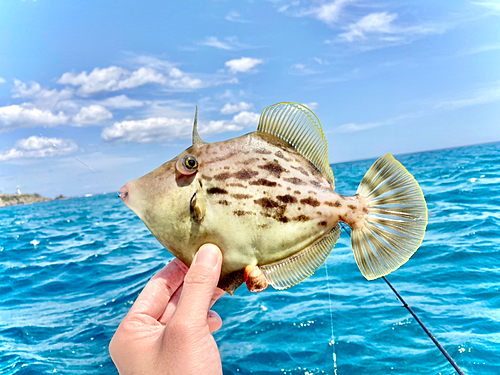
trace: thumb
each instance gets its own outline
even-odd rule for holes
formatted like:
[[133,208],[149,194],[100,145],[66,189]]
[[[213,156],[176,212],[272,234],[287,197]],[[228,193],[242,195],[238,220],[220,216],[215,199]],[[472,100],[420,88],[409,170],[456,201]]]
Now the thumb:
[[201,246],[193,261],[193,262],[185,277],[181,296],[177,308],[172,320],[181,319],[191,323],[191,325],[197,325],[202,326],[207,324],[207,318],[211,303],[212,298],[216,290],[220,275],[222,260],[222,255],[220,250],[215,244],[206,244]]

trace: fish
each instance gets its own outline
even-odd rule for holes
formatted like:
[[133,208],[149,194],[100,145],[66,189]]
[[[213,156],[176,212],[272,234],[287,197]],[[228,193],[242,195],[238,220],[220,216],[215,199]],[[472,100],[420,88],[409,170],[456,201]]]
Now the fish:
[[335,180],[329,164],[327,144],[320,122],[314,113],[304,105],[291,102],[283,102],[264,108],[260,116],[257,131],[221,142],[207,143],[199,136],[197,123],[198,111],[196,107],[191,146],[174,158],[144,176],[129,182],[120,189],[122,201],[134,211],[160,243],[189,267],[199,247],[206,243],[214,243],[221,249],[223,260],[218,287],[231,294],[245,282],[250,292],[261,292],[270,285],[277,290],[286,289],[303,281],[325,262],[340,236],[340,222],[351,227],[351,242],[355,260],[361,272],[367,280],[373,280],[393,272],[409,260],[422,243],[427,223],[427,206],[421,189],[414,177],[389,153],[378,159],[365,174],[354,196],[344,196],[335,192]]

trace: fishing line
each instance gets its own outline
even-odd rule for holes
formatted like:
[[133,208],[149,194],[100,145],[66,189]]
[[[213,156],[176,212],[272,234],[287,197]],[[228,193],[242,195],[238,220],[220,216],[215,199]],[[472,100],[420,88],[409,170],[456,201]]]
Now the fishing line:
[[335,340],[333,324],[333,312],[331,298],[330,286],[328,270],[327,262],[325,261],[324,265],[325,265],[327,281],[328,292],[329,302],[330,313],[331,331],[331,339],[329,343],[332,347],[332,356],[333,360],[332,364],[333,368],[333,375],[337,375],[337,364],[336,357],[335,344]]
[[[115,189],[105,178],[92,168],[81,160],[74,156],[71,157],[78,161],[93,172],[96,173],[100,179],[112,189],[110,190],[116,191]],[[43,138],[50,144],[56,148],[62,151],[63,150],[47,138],[41,133],[40,132],[40,136]],[[122,194],[118,191],[117,194],[119,198]]]
[[[447,352],[444,348],[429,330],[416,314],[392,285],[386,278],[384,275],[383,279],[388,285],[403,305],[411,314],[430,338],[456,371],[457,371],[459,375],[465,375],[464,373],[449,354]],[[342,228],[351,236],[350,230],[348,230],[347,226],[341,223]]]

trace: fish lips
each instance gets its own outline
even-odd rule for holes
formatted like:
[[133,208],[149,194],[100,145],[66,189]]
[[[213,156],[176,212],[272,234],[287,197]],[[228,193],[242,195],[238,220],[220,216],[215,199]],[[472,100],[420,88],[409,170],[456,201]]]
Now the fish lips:
[[130,209],[136,213],[140,218],[141,216],[137,210],[138,206],[137,201],[137,191],[135,191],[136,186],[134,186],[134,179],[126,184],[121,188],[120,189],[120,197],[125,205]]
[[120,188],[120,197],[124,203],[124,204],[128,206],[127,202],[129,201],[130,191],[130,183],[128,183],[123,186],[123,187]]
[[120,197],[125,205],[139,216],[139,218],[143,219],[143,208],[141,204],[141,197],[142,195],[140,191],[140,186],[137,186],[136,182],[137,180],[130,181],[121,188],[120,189]]

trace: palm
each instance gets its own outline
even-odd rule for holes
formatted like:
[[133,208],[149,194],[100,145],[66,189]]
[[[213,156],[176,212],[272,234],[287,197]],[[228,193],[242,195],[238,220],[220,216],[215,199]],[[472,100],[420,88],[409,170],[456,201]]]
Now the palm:
[[[213,290],[197,295],[197,290],[202,284],[196,281],[196,270],[192,271],[192,276],[187,276],[188,268],[179,259],[175,259],[150,280],[119,327],[110,344],[110,352],[120,374],[144,373],[201,374],[222,374],[222,367],[217,345],[212,335],[222,324],[219,316],[212,311],[208,311],[219,298],[223,295],[224,291],[215,288],[217,280],[213,284]],[[220,263],[216,275],[220,273]]]

